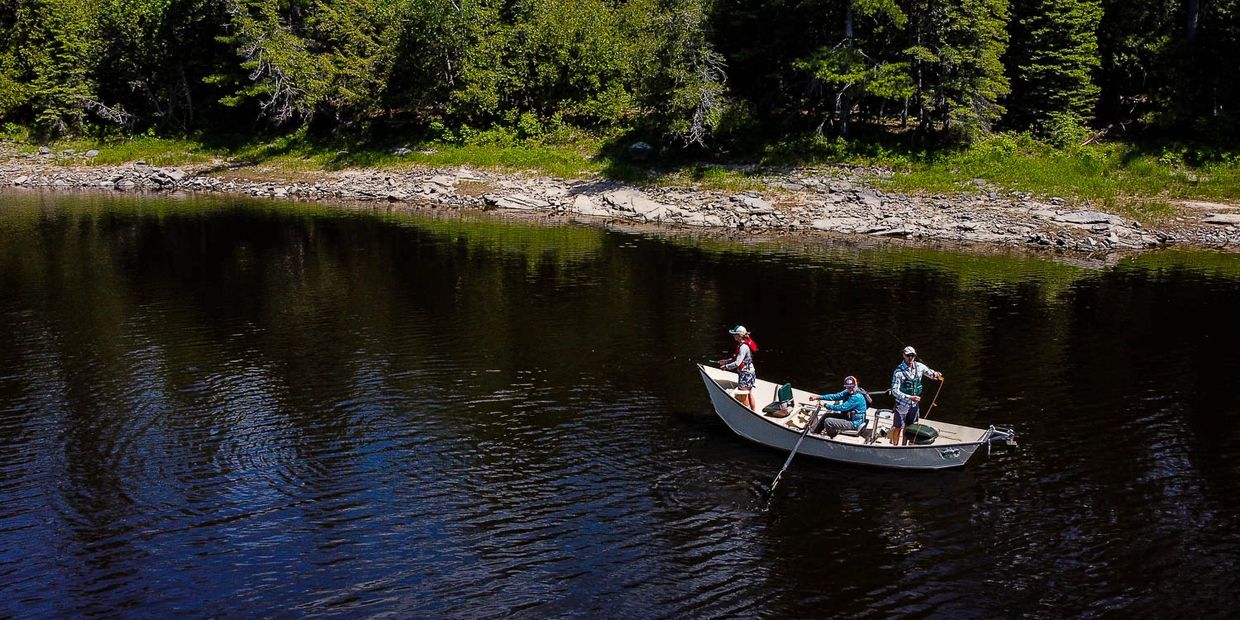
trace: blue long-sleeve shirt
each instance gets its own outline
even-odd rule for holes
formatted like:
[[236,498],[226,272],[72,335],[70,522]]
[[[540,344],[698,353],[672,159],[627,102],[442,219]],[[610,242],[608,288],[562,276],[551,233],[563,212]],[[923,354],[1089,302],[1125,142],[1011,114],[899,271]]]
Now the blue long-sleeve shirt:
[[847,389],[838,393],[821,395],[819,400],[828,401],[843,401],[837,404],[823,404],[824,408],[831,411],[850,413],[850,421],[854,429],[859,429],[864,425],[867,408],[865,397],[859,389],[850,395]]

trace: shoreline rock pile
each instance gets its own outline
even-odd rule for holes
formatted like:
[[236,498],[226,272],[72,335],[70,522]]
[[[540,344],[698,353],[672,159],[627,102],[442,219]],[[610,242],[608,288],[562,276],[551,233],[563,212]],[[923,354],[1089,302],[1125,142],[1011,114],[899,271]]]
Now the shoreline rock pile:
[[1240,208],[1214,203],[1185,203],[1174,217],[1152,228],[1112,214],[1069,206],[1056,197],[1044,202],[1016,191],[1001,195],[976,179],[977,191],[950,195],[911,195],[884,192],[866,185],[864,177],[883,176],[884,172],[838,168],[787,171],[766,179],[767,192],[730,192],[676,187],[640,187],[599,179],[569,181],[469,169],[388,171],[372,169],[317,173],[313,181],[261,180],[227,176],[229,169],[158,167],[139,162],[117,166],[61,166],[44,153],[0,162],[0,187],[150,192],[210,192],[294,200],[383,201],[465,209],[502,209],[564,217],[758,233],[833,233],[857,236],[1045,248],[1093,254],[1156,248],[1174,245],[1233,250],[1240,247]]

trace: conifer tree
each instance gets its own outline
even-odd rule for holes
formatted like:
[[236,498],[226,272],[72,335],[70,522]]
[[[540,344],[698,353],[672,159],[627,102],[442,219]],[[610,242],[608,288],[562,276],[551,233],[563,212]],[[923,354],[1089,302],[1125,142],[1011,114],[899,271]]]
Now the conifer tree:
[[[833,45],[820,47],[807,57],[793,63],[793,68],[799,71],[808,72],[815,83],[825,85],[832,95],[832,118],[841,137],[848,135],[854,104],[865,98],[884,100],[903,101],[913,93],[913,84],[909,74],[909,63],[899,60],[885,44],[889,34],[903,30],[908,20],[907,15],[894,0],[847,0],[842,8],[842,37]],[[862,19],[868,27],[865,36],[858,32],[858,23]]]
[[1099,0],[1017,0],[1013,41],[1009,55],[1013,86],[1009,106],[1013,123],[1019,128],[1028,128],[1059,143],[1066,143],[1080,137],[1083,125],[1092,117],[1099,93],[1094,76],[1100,65],[1097,31],[1102,14]]
[[913,28],[913,45],[904,52],[912,60],[917,84],[916,102],[920,125],[923,130],[938,128],[949,131],[966,142],[989,131],[1005,110],[998,101],[1010,91],[1001,60],[1007,46],[1008,0],[922,0],[913,2],[909,12],[916,16]]
[[665,133],[687,146],[693,144],[704,146],[707,138],[718,125],[727,96],[725,58],[715,50],[710,38],[708,15],[712,4],[711,0],[673,0],[663,2],[657,18],[647,23],[645,35],[656,42],[652,57],[658,60],[650,79],[640,86],[650,109],[652,123]]
[[29,80],[22,98],[31,106],[36,129],[45,135],[54,136],[75,132],[83,127],[92,106],[99,106],[93,71],[99,58],[98,38],[94,36],[97,23],[96,9],[92,4],[68,0],[39,0],[19,5],[12,33],[16,40],[16,59],[29,70]]

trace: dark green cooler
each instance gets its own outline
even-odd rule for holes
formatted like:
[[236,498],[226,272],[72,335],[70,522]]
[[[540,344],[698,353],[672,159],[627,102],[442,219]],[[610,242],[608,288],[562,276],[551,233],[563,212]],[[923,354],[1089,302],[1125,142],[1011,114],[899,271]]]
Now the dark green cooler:
[[932,444],[938,436],[938,431],[930,426],[918,423],[916,423],[906,427],[904,431],[904,436],[909,443],[916,445],[925,445]]

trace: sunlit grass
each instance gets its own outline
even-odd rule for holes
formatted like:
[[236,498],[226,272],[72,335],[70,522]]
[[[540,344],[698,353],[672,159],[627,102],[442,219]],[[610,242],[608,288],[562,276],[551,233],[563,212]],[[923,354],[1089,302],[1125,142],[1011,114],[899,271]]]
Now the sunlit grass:
[[521,171],[566,178],[574,178],[601,173],[605,164],[571,146],[543,145],[539,144],[495,145],[428,144],[409,147],[410,152],[397,155],[394,149],[349,145],[323,145],[307,141],[295,134],[265,143],[244,145],[230,153],[230,159],[244,165],[259,165],[294,171],[320,170],[327,171],[355,168],[397,169],[412,167],[458,167],[467,166],[516,172]]
[[602,173],[606,162],[582,153],[573,148],[537,145],[504,146],[442,145],[428,147],[405,156],[404,160],[431,167],[473,166],[514,171],[530,171],[562,178],[574,178]]
[[1142,152],[1130,145],[1118,144],[1097,145],[1066,150],[1056,150],[1041,146],[1028,147],[1010,141],[986,143],[966,151],[902,162],[893,177],[880,182],[880,186],[896,192],[953,193],[979,190],[974,179],[980,179],[983,187],[1006,193],[1019,191],[1046,198],[1057,197],[1076,203],[1090,202],[1100,207],[1134,215],[1156,216],[1171,213],[1169,201],[1182,199],[1229,200],[1240,198],[1240,161],[1228,159],[1195,167],[1166,154],[1158,155]]
[[[153,166],[171,166],[193,164],[211,161],[223,154],[193,140],[146,137],[138,137],[121,140],[107,141],[80,139],[58,141],[48,145],[52,155],[58,163],[67,164],[115,165],[143,161]],[[35,152],[38,147],[24,144],[23,151]],[[98,155],[88,158],[84,155],[91,150],[98,150]]]
[[[602,137],[578,135],[554,144],[520,139],[501,133],[483,134],[473,142],[429,142],[409,144],[401,155],[390,146],[309,139],[303,130],[278,137],[250,140],[223,146],[198,140],[139,137],[121,140],[65,140],[48,145],[56,162],[66,165],[114,165],[140,161],[157,166],[182,166],[220,161],[239,173],[271,177],[308,175],[351,168],[397,169],[470,167],[571,179],[598,177],[644,185],[689,187],[719,191],[765,191],[783,167],[823,165],[872,166],[894,171],[890,178],[872,180],[881,189],[906,193],[1021,192],[1044,198],[1058,197],[1075,204],[1087,204],[1139,218],[1155,218],[1172,213],[1171,202],[1184,199],[1232,201],[1240,199],[1240,154],[1213,154],[1204,160],[1185,147],[1145,150],[1126,144],[1104,144],[1058,150],[1024,135],[1000,134],[961,151],[946,149],[917,151],[891,143],[807,136],[756,149],[748,163],[726,165],[715,162],[673,161],[633,162],[609,152]],[[8,135],[10,151],[32,153],[39,147],[19,136]],[[83,156],[91,148],[100,152],[93,158]]]

